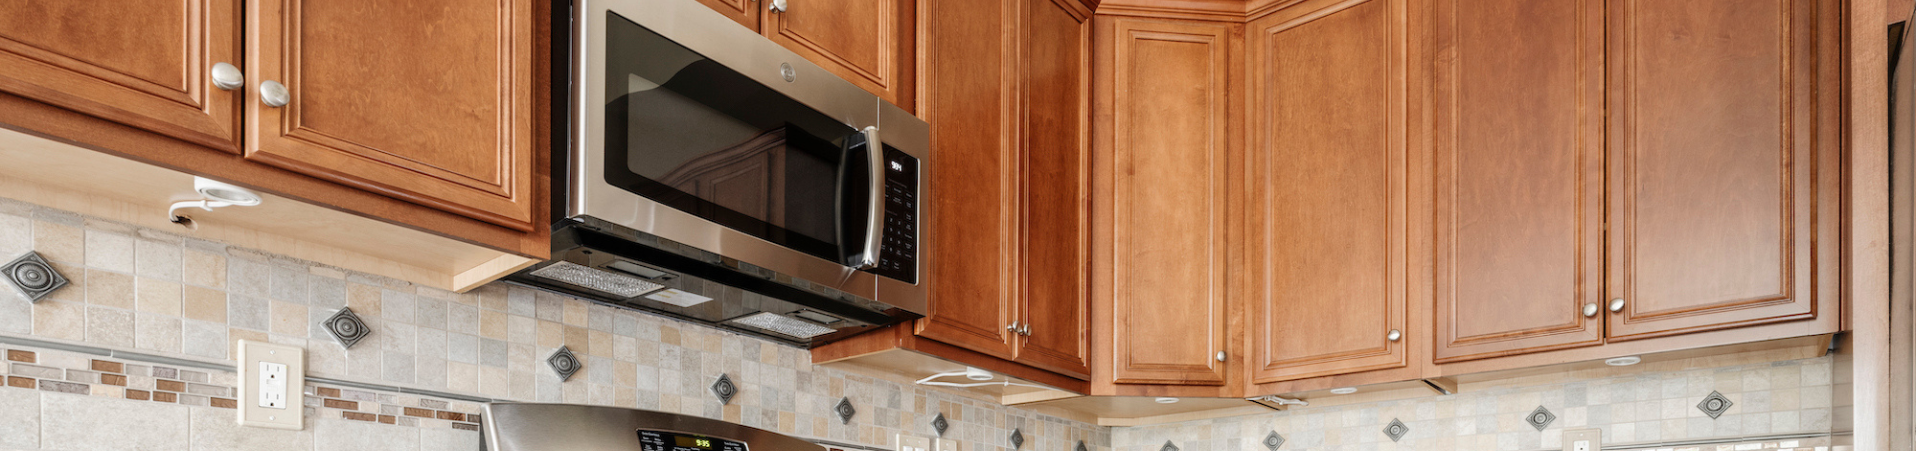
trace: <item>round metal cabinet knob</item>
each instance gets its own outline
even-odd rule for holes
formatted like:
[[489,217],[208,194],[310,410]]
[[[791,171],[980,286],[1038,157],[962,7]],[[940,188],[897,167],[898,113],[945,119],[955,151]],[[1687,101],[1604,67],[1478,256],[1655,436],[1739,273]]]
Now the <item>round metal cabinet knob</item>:
[[788,7],[787,0],[772,0],[769,4],[769,8],[774,12],[781,13],[786,12]]
[[260,92],[261,101],[267,105],[273,107],[282,107],[286,105],[290,102],[290,93],[286,86],[276,81],[269,80],[262,83],[259,88]]
[[1609,302],[1608,309],[1612,312],[1620,312],[1624,309],[1625,305],[1625,300],[1621,298],[1614,298]]
[[1387,335],[1387,339],[1392,342],[1399,341],[1402,337],[1402,333],[1398,330],[1394,329],[1389,331]]
[[1019,327],[1019,322],[1015,322],[1007,326],[1006,330],[1014,333],[1018,333]]
[[1588,303],[1582,307],[1582,314],[1587,317],[1595,317],[1599,313],[1601,309],[1597,303]]
[[1226,361],[1226,353],[1223,351],[1218,351],[1215,356],[1216,361],[1221,362]]
[[210,72],[210,77],[213,84],[216,88],[229,91],[244,87],[244,79],[243,72],[235,66],[225,62],[220,62],[213,65]]
[[1030,328],[1028,322],[1019,326],[1019,330],[1018,333],[1023,336],[1030,336]]

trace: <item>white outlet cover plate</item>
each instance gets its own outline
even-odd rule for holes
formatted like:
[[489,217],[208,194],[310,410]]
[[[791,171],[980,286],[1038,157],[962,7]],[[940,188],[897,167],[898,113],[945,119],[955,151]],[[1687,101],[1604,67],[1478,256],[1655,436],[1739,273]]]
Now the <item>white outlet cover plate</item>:
[[[238,423],[243,426],[291,430],[303,430],[304,348],[245,340],[239,340],[237,347],[239,362],[238,366],[239,396]],[[284,385],[285,391],[282,408],[262,407],[267,403],[261,392],[262,370],[273,366],[261,364],[285,365]]]
[[932,439],[928,437],[922,437],[905,434],[896,434],[897,451],[931,451]]
[[941,439],[943,438],[934,440],[933,451],[962,451],[962,450],[958,441],[951,439]]

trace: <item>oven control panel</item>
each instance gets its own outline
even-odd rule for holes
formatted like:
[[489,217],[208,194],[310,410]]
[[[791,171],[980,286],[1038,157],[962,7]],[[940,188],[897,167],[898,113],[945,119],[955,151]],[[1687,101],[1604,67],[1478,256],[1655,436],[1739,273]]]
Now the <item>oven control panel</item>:
[[746,443],[718,438],[662,431],[637,430],[642,447],[642,451],[748,451]]

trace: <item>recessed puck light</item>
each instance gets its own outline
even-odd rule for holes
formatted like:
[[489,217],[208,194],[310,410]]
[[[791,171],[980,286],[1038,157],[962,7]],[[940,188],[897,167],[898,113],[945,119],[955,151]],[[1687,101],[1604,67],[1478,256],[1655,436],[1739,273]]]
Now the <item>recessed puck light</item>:
[[1337,388],[1330,390],[1331,393],[1337,395],[1343,395],[1355,393],[1359,390],[1354,387],[1344,387],[1342,388]]
[[1181,400],[1179,398],[1171,397],[1159,397],[1155,399],[1155,403],[1164,404],[1170,404],[1179,402]]
[[1606,365],[1613,366],[1631,366],[1640,363],[1642,359],[1636,356],[1628,356],[1624,357],[1621,357],[1609,359],[1604,362]]

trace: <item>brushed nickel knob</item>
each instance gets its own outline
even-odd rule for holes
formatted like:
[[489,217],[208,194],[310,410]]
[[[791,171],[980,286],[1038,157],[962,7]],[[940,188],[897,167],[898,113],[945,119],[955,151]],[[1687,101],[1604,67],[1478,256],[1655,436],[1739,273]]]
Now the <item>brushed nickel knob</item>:
[[1395,329],[1391,329],[1387,335],[1387,339],[1392,342],[1397,342],[1403,337],[1400,331]]
[[787,11],[787,0],[772,0],[769,4],[770,10],[777,13],[782,13]]
[[235,66],[225,62],[220,62],[213,65],[210,71],[210,77],[213,84],[216,88],[229,91],[244,87],[244,79],[243,72]]
[[1226,361],[1227,354],[1223,351],[1218,351],[1215,356],[1216,361],[1221,362]]
[[282,107],[286,105],[290,102],[290,93],[286,86],[276,81],[269,80],[264,82],[260,86],[260,96],[263,103],[271,107]]
[[1582,309],[1582,314],[1587,317],[1595,317],[1601,310],[1598,304],[1593,302],[1584,305]]
[[1609,302],[1608,309],[1612,312],[1620,312],[1624,309],[1625,305],[1625,300],[1621,298],[1614,298]]
[[1019,322],[1015,322],[1007,326],[1006,330],[1014,333],[1018,333],[1019,327]]
[[1025,323],[1021,325],[1020,324],[1018,333],[1023,336],[1030,336],[1030,328],[1028,323]]

